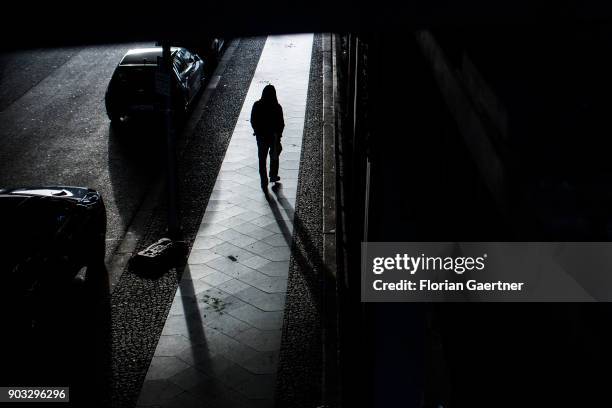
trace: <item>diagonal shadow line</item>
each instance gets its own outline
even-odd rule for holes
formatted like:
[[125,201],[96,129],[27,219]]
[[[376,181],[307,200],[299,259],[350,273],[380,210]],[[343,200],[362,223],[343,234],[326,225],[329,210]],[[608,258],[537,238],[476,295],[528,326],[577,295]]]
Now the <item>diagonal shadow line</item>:
[[[199,371],[204,372],[203,367],[212,367],[211,360],[211,353],[209,349],[204,329],[204,325],[200,311],[198,307],[197,299],[190,270],[188,265],[186,265],[180,282],[179,287],[183,309],[185,319],[194,363],[193,367]],[[206,376],[209,373],[205,372]]]
[[[293,234],[289,229],[287,220],[284,219],[282,215],[278,204],[272,196],[266,195],[267,200],[269,204],[274,217],[289,248],[291,249],[293,241]],[[281,192],[280,183],[277,183],[273,189],[282,207],[288,215],[293,222],[294,216],[294,212],[292,207],[290,203],[284,198],[284,203],[278,194]]]
[[[334,355],[337,345],[337,339],[335,334],[337,305],[335,295],[336,278],[322,257],[322,248],[319,249],[312,239],[299,216],[295,216],[293,206],[282,193],[282,187],[279,183],[273,187],[278,203],[271,197],[268,201],[279,227],[284,231],[288,229],[286,225],[288,221],[283,219],[280,215],[279,202],[282,209],[293,219],[294,235],[284,235],[291,250],[291,259],[296,265],[296,275],[292,279],[302,280],[311,298],[314,309],[314,313],[317,317],[316,322],[310,321],[297,322],[297,326],[304,325],[310,331],[309,342],[313,347],[320,348],[321,352],[315,370],[319,371],[325,385],[321,385],[321,396],[325,393],[324,389],[330,389],[336,385],[333,363],[329,365],[325,363],[326,359]],[[287,331],[292,329],[287,325],[288,320],[285,316],[283,327],[283,342]],[[290,308],[285,310],[291,311],[294,309]],[[290,356],[289,361],[293,360]]]
[[295,211],[291,204],[284,195],[282,189],[282,183],[277,183],[271,188],[277,197],[278,201],[285,212],[289,216],[291,220],[293,220]]
[[[335,286],[335,279],[329,268],[324,262],[319,249],[313,242],[300,218],[295,216],[294,210],[291,204],[284,195],[282,191],[282,185],[278,183],[273,187],[273,191],[276,196],[278,203],[271,197],[268,198],[268,202],[273,213],[276,221],[287,243],[291,250],[291,255],[302,271],[312,273],[303,273],[301,274],[305,281],[313,298],[318,313],[325,309],[321,304],[324,294],[323,288]],[[294,234],[291,233],[287,225],[290,221],[283,219],[281,212],[281,208],[292,220],[294,228]],[[326,296],[332,296],[328,290]],[[320,270],[322,273],[315,273]]]

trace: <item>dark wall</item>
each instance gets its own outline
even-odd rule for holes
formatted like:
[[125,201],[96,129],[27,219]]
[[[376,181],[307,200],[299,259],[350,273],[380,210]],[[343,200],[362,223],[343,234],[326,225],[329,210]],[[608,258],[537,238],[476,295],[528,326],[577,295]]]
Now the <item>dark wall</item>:
[[[610,32],[606,25],[543,25],[437,27],[428,31],[438,52],[424,46],[421,33],[401,31],[362,35],[362,54],[357,89],[368,96],[351,100],[357,107],[356,143],[362,143],[352,167],[355,177],[351,206],[360,208],[367,202],[367,240],[374,241],[537,241],[608,240],[610,214],[610,129]],[[411,406],[424,399],[427,403],[458,407],[491,406],[581,406],[607,403],[606,377],[600,374],[612,360],[610,322],[612,311],[607,304],[379,304],[355,305],[353,312],[361,311],[357,334],[366,333],[361,339],[361,355],[366,356],[361,390],[372,406]],[[368,198],[358,194],[365,186],[367,162],[370,166]],[[352,222],[364,225],[366,217],[355,211]]]

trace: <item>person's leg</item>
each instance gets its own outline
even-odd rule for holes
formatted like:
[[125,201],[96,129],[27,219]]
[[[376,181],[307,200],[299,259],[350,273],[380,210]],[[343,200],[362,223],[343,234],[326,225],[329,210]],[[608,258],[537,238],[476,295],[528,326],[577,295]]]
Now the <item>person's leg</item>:
[[278,143],[274,140],[273,140],[270,147],[270,181],[274,182],[279,180],[278,174],[279,164],[279,152],[277,151]]
[[267,171],[266,165],[269,147],[264,138],[257,136],[258,153],[259,163],[259,171],[261,184],[262,188],[267,187],[268,182]]

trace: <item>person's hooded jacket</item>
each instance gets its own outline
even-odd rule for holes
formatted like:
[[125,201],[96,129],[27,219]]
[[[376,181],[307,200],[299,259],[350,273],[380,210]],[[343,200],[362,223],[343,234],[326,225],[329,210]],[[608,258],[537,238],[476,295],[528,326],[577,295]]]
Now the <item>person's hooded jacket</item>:
[[279,138],[282,137],[282,133],[285,125],[284,122],[282,108],[278,102],[275,89],[273,85],[267,85],[263,91],[261,99],[254,103],[251,114],[251,124],[254,131],[255,135],[266,138],[277,134]]

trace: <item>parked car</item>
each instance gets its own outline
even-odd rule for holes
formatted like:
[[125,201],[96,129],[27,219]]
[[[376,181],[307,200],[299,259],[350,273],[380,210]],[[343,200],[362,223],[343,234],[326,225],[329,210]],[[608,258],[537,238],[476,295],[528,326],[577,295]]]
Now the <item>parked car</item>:
[[27,329],[42,314],[51,309],[79,273],[83,274],[86,282],[94,282],[99,276],[94,275],[104,273],[106,218],[105,208],[101,195],[93,189],[75,187],[54,186],[48,187],[0,189],[0,223],[3,235],[2,254],[0,258],[0,271],[2,279],[1,297],[10,306],[12,322]]
[[[156,78],[158,58],[162,56],[162,47],[152,47],[129,50],[117,66],[106,91],[105,101],[107,113],[112,122],[118,124],[123,123],[132,118],[155,113],[162,100],[156,90]],[[185,114],[198,95],[206,78],[205,61],[196,54],[182,47],[172,47],[171,51],[173,63],[170,88],[173,96],[173,110],[179,116]]]

